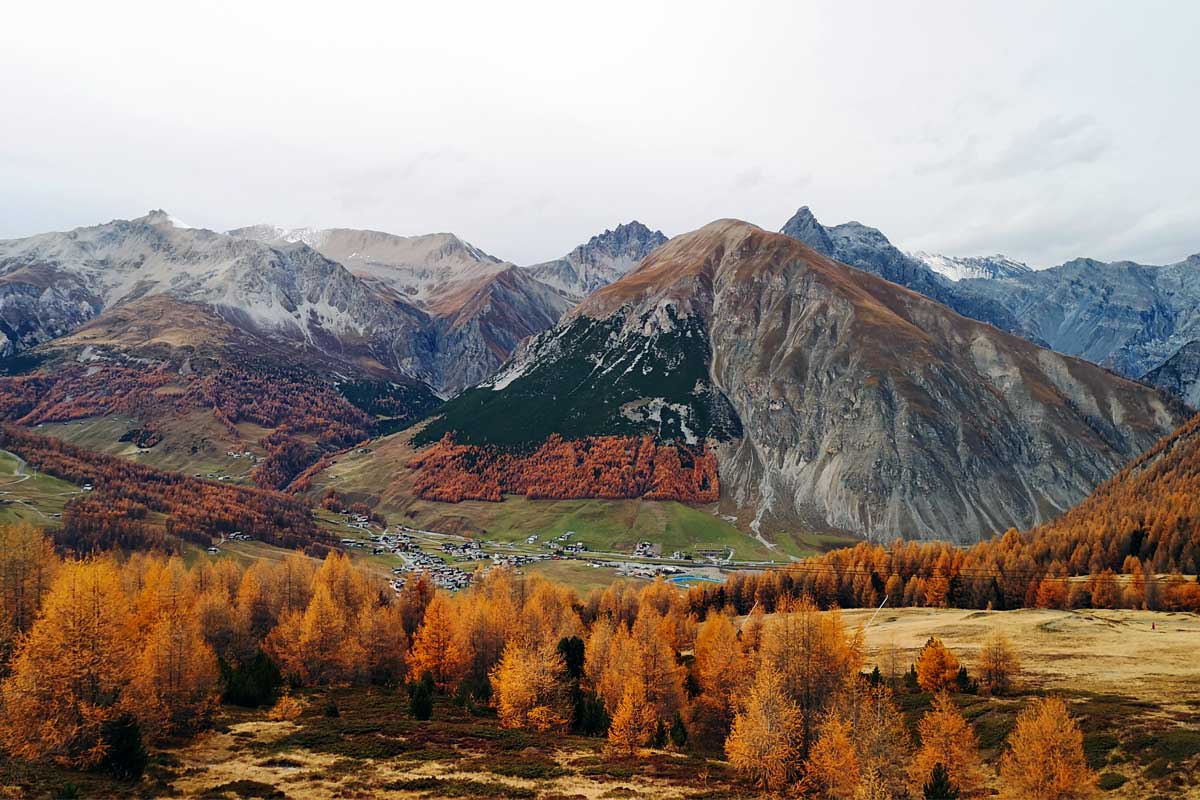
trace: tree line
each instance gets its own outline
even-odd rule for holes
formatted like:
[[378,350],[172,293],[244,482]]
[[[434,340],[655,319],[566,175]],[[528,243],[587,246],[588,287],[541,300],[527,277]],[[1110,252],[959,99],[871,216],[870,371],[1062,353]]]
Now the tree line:
[[423,499],[450,502],[469,500],[501,501],[503,494],[519,494],[533,499],[638,498],[704,503],[717,502],[720,492],[715,453],[702,446],[656,442],[652,436],[595,436],[569,440],[554,434],[532,451],[498,447],[458,444],[450,433],[421,452],[408,465],[417,472],[415,491]]
[[[199,559],[190,569],[177,557],[141,554],[62,560],[41,532],[23,524],[0,529],[0,587],[3,681],[0,685],[0,746],[16,757],[135,774],[146,743],[163,742],[205,728],[221,701],[271,706],[275,718],[293,717],[305,701],[301,687],[408,684],[413,716],[429,719],[436,693],[473,708],[491,708],[502,726],[606,737],[612,758],[635,758],[650,746],[724,754],[750,785],[824,798],[977,797],[993,779],[951,692],[1009,692],[1020,671],[1013,646],[1000,635],[987,641],[971,673],[943,643],[931,638],[907,672],[901,673],[896,652],[881,655],[869,673],[862,629],[850,630],[837,610],[821,610],[811,598],[783,599],[769,616],[759,607],[742,619],[728,606],[697,614],[686,595],[667,583],[615,584],[582,598],[561,584],[494,567],[456,596],[437,589],[424,575],[413,576],[399,593],[336,551],[320,562],[297,554],[244,567],[230,560]],[[1026,705],[998,766],[1002,797],[1088,797],[1096,780],[1084,763],[1079,730],[1061,700],[1039,698]],[[896,702],[904,692],[932,692],[934,700],[913,738]]]
[[[218,536],[239,532],[277,546],[323,554],[334,541],[333,535],[314,524],[310,508],[298,499],[276,492],[207,481],[91,451],[9,424],[0,424],[0,447],[23,457],[34,469],[78,485],[91,484],[92,490],[70,500],[63,511],[62,526],[54,533],[60,544],[82,554],[120,547],[149,550],[173,547],[176,538],[208,546]],[[161,519],[151,520],[151,515],[162,515]]]
[[[152,446],[161,437],[152,425],[161,416],[207,409],[236,438],[242,438],[237,424],[247,422],[274,429],[258,442],[267,454],[252,471],[252,477],[261,488],[284,489],[324,456],[366,440],[377,432],[377,419],[356,406],[328,382],[302,370],[256,364],[252,360],[240,366],[222,365],[206,371],[183,374],[166,364],[151,368],[110,363],[66,366],[50,372],[0,379],[0,419],[27,426],[115,414],[128,414],[147,421],[139,433],[143,446]],[[404,409],[402,399],[392,398],[385,406],[395,419],[415,416],[425,408]]]

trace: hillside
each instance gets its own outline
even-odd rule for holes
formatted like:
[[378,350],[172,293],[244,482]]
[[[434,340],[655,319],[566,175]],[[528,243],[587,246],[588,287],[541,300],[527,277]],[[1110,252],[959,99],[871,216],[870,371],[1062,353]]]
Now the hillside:
[[643,434],[717,448],[723,507],[757,532],[801,525],[847,529],[878,538],[902,535],[970,541],[982,535],[1043,522],[1077,501],[1184,418],[1180,408],[1152,390],[1081,361],[1059,355],[951,312],[920,295],[825,257],[790,237],[772,234],[742,222],[725,219],[669,241],[624,278],[596,292],[553,329],[532,339],[488,382],[457,397],[417,439],[427,443],[448,433],[464,444],[527,447],[552,435]]

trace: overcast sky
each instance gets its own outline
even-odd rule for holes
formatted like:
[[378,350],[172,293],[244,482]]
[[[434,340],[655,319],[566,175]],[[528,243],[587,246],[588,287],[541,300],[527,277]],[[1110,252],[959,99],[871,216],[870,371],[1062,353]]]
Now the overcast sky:
[[407,234],[450,230],[502,258],[525,264],[556,257],[600,230],[635,218],[672,236],[720,217],[738,217],[775,230],[804,203],[827,225],[854,219],[879,228],[901,247],[964,255],[1002,252],[1043,267],[1079,255],[1163,264],[1200,251],[1200,3],[998,2],[827,3],[405,2],[66,3],[47,1],[6,5],[0,32],[0,239],[130,217],[159,206],[194,225],[219,229],[255,223],[372,228]]

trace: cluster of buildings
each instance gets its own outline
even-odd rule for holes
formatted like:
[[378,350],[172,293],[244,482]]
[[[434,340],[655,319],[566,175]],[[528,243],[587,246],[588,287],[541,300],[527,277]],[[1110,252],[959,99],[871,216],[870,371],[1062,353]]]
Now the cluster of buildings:
[[644,558],[656,557],[661,554],[661,545],[647,541],[641,541],[636,544],[632,556]]
[[447,542],[442,544],[441,549],[443,552],[459,560],[487,560],[490,556],[483,551],[480,541],[473,539],[469,539],[461,543]]

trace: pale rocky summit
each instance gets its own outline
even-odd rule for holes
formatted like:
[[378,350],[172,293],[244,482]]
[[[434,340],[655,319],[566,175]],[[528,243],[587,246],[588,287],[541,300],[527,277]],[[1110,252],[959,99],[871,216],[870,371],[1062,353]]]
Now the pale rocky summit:
[[0,243],[0,304],[20,315],[26,335],[20,335],[21,324],[8,326],[19,335],[7,337],[9,352],[28,348],[71,331],[105,311],[158,295],[211,308],[222,318],[253,333],[296,342],[302,348],[337,352],[350,344],[365,357],[407,376],[426,380],[430,377],[422,362],[429,358],[415,332],[423,325],[422,315],[411,308],[398,308],[379,297],[344,268],[302,244],[276,246],[182,225],[163,211],[155,211],[140,218]]
[[660,231],[653,231],[636,220],[592,237],[588,242],[577,247],[564,257],[528,267],[529,272],[539,280],[551,286],[575,304],[592,292],[617,280],[637,267],[646,256],[668,240]]
[[410,305],[428,314],[431,319],[425,334],[431,341],[430,375],[439,388],[451,395],[493,373],[523,338],[552,326],[572,304],[532,275],[473,246],[453,234],[443,233],[407,237],[376,231],[339,228],[329,229],[282,229],[264,224],[230,231],[231,235],[273,243],[302,242],[341,264],[380,295],[399,305]]
[[991,256],[973,257],[957,257],[917,251],[908,253],[909,256],[923,263],[935,272],[952,281],[959,281],[972,278],[1001,278],[1018,276],[1033,271],[1028,265],[999,254]]
[[[1184,418],[1181,408],[1150,388],[953,313],[919,294],[831,260],[791,237],[772,234],[741,221],[722,220],[662,245],[628,276],[594,293],[555,327],[529,341],[493,380],[449,403],[440,426],[470,441],[489,441],[518,428],[526,441],[557,433],[651,432],[661,437],[717,441],[724,506],[761,532],[804,524],[850,530],[879,539],[898,535],[966,540],[1048,519],[1077,501]],[[554,390],[556,403],[578,410],[567,419],[530,404]]]

